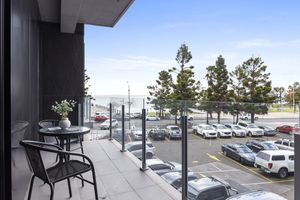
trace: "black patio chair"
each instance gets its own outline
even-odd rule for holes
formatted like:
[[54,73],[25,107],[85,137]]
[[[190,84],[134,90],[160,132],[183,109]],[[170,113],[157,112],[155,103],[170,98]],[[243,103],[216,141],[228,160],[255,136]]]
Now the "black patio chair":
[[[51,119],[47,119],[45,120],[40,120],[38,124],[39,128],[47,128],[54,127],[58,126],[59,120]],[[80,149],[82,154],[84,154],[84,152],[82,143],[83,139],[83,136],[79,136],[71,139],[71,143],[75,143],[79,142],[80,144],[80,146],[71,150],[72,151],[74,151]],[[43,138],[44,142],[49,143],[55,144],[59,145],[59,141],[57,137],[44,136]]]
[[[96,180],[95,171],[93,164],[89,157],[83,154],[67,152],[62,150],[59,146],[53,144],[27,140],[23,140],[19,143],[24,147],[33,173],[30,184],[29,194],[27,199],[30,200],[34,181],[34,178],[37,177],[49,185],[51,191],[50,200],[53,200],[55,183],[62,181],[67,179],[69,192],[70,197],[72,197],[72,192],[71,187],[70,178],[74,177],[79,178],[82,182],[82,186],[84,186],[84,181],[94,185],[95,199],[98,200],[98,196]],[[60,160],[50,167],[46,169],[42,158],[41,151],[59,154]],[[83,178],[82,174],[89,171],[93,172],[92,173],[93,182]],[[84,158],[87,162],[83,162],[79,160],[70,158],[77,157]],[[104,196],[100,198],[105,198]]]

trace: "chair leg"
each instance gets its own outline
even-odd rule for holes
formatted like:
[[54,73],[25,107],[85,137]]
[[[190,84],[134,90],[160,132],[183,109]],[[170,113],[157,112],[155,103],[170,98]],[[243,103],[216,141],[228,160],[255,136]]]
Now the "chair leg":
[[28,194],[28,198],[26,199],[30,200],[31,199],[32,189],[35,176],[36,175],[32,175],[30,183],[29,193]]
[[71,185],[69,177],[67,180],[68,181],[69,195],[71,199],[72,196],[72,192]]
[[82,187],[84,187],[84,183],[82,174],[78,175],[83,179],[81,179],[82,185]]
[[50,200],[53,200],[54,196],[54,184],[49,183],[51,193],[50,196]]
[[94,169],[92,167],[92,173],[94,186],[95,198],[95,200],[98,200],[98,194],[97,185],[95,173]]

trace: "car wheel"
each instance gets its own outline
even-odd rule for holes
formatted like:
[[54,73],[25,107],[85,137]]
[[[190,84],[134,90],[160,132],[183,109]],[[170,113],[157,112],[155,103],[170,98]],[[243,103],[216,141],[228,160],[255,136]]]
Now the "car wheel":
[[223,151],[223,153],[226,157],[227,156],[227,152],[225,151]]
[[218,137],[220,138],[221,137],[219,132],[217,136]]
[[153,156],[153,154],[149,152],[147,152],[146,155],[146,159],[151,159]]
[[240,163],[242,164],[246,163],[245,162],[244,158],[240,158]]
[[206,139],[206,136],[204,132],[203,135],[203,139]]
[[279,132],[279,129],[277,127],[276,131]]
[[236,133],[234,132],[232,133],[234,137],[236,137]]
[[252,132],[250,132],[247,134],[251,137],[253,137]]
[[193,134],[197,135],[197,131],[195,130],[193,130]]
[[286,178],[288,175],[288,170],[285,168],[281,168],[278,173],[279,177],[282,178]]

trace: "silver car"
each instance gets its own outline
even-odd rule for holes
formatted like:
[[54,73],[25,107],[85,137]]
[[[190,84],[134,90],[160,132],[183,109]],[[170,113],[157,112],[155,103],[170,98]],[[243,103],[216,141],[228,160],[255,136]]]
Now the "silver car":
[[229,128],[229,130],[230,128],[232,132],[232,136],[237,137],[246,137],[246,131],[240,126],[236,124],[225,124],[225,126]]
[[[135,141],[137,142],[132,142],[128,143],[125,145],[125,149],[126,149],[138,158],[141,159],[142,157],[142,141]],[[151,142],[147,142],[146,145],[146,159],[151,159],[155,154],[155,148],[152,144]]]
[[182,135],[182,131],[181,130],[178,126],[174,125],[170,125],[166,127],[166,133],[170,140],[171,139],[181,139]]

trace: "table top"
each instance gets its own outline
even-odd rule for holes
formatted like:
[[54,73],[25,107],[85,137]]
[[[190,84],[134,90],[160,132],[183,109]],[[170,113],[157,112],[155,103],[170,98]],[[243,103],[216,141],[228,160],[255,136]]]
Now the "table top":
[[64,129],[64,130],[59,127],[52,127],[39,129],[39,133],[45,136],[58,136],[56,137],[65,136],[71,136],[82,135],[90,132],[90,128],[82,126],[71,126],[70,128]]

